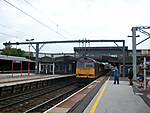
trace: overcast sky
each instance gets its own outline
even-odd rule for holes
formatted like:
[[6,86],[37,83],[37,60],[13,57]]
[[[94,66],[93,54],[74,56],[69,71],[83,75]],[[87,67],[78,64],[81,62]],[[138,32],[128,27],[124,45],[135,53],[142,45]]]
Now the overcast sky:
[[[91,39],[104,40],[102,39],[109,40],[111,39],[116,40],[125,40],[127,45],[131,50],[132,46],[131,38],[126,36],[131,35],[131,28],[135,26],[150,26],[150,0],[6,0],[38,20],[50,28],[45,27],[8,4],[2,0],[0,0],[0,42],[0,48],[3,48],[3,42],[9,41],[14,42],[22,42],[28,39],[34,38],[36,42],[37,41],[45,41],[62,40],[66,40]],[[51,45],[45,45],[41,52],[73,52],[72,46],[79,46],[79,44],[64,44],[66,45],[58,44]],[[93,43],[86,46],[115,46],[115,43]],[[136,47],[142,49],[150,48],[149,44],[150,40],[149,40]],[[136,33],[140,35],[137,39],[137,43],[144,39],[148,37],[138,32]],[[28,51],[28,46],[17,46],[17,48],[21,48]],[[58,33],[62,34],[64,36],[60,36]],[[117,44],[121,46],[123,44],[119,43]],[[149,32],[150,34],[150,30],[146,30]]]

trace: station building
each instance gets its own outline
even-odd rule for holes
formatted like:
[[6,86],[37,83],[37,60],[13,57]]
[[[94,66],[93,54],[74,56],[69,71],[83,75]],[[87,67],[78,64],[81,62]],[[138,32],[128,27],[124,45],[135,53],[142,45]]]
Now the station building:
[[[39,59],[39,73],[46,74],[71,74],[75,73],[76,60],[75,57],[69,56],[63,56],[54,58],[52,57],[45,56]],[[54,69],[54,73],[53,71]]]
[[[112,63],[110,64],[116,63],[120,65],[120,69],[121,73],[123,71],[122,66],[123,68],[123,47],[75,47],[74,49],[76,57],[77,56],[91,56],[99,59],[100,61],[107,62]],[[141,68],[143,72],[142,66],[143,68],[143,58],[146,57],[147,61],[147,74],[150,75],[150,49],[138,49],[137,51],[136,49],[137,59],[137,74]],[[128,70],[131,66],[132,68],[132,50],[128,50],[128,47],[125,47],[125,54],[124,52],[125,58],[125,74],[127,77]]]
[[35,61],[22,57],[10,56],[4,55],[0,55],[0,66],[1,64],[0,69],[0,73],[12,73],[12,71],[15,73],[20,73],[21,70],[22,72],[23,73],[27,73],[28,71],[28,64],[30,61],[30,72],[35,72]]
[[[44,57],[39,58],[39,73],[48,74],[53,74],[53,68],[55,74],[71,74],[75,73],[76,61],[78,57],[83,56],[88,56],[93,57],[98,60],[103,62],[107,62],[111,64],[118,63],[120,67],[120,71],[122,72],[123,62],[123,48],[121,47],[74,47],[74,53],[72,54],[59,54],[60,56],[54,57],[54,54],[50,55],[50,52],[46,57],[46,53]],[[125,59],[125,74],[127,77],[128,70],[131,66],[132,68],[132,50],[128,50],[128,47],[125,47],[125,53],[124,51]],[[150,50],[137,50],[137,72],[138,74],[139,68],[143,63],[143,53],[146,52],[147,62],[150,62]],[[149,68],[147,71],[149,72]],[[148,67],[150,67],[149,65]]]
[[[74,47],[74,53],[56,53],[58,54],[45,53],[41,54],[44,56],[39,58],[39,73],[48,74],[53,74],[53,68],[55,74],[71,74],[75,73],[75,67],[77,58],[81,56],[88,56],[93,57],[103,62],[108,62],[112,64],[114,63],[118,63],[120,66],[121,71],[122,73],[123,55],[123,48],[121,47]],[[137,51],[136,49],[137,57],[137,74],[139,70],[143,68],[143,59],[146,55],[147,65],[147,72],[149,76],[150,74],[150,49],[138,49]],[[132,50],[128,50],[128,47],[125,47],[125,53],[124,51],[125,59],[125,65],[126,63],[125,72],[127,76],[128,70],[131,66],[132,68]],[[23,65],[25,65],[23,70],[27,70],[28,66],[28,59],[26,62],[24,61]],[[31,68],[32,70],[36,68],[35,67],[35,62],[31,63],[31,65],[34,65],[34,66],[30,66],[33,68]],[[19,68],[15,69],[18,70],[20,69],[20,65],[19,63],[17,64],[16,62],[15,66]],[[11,63],[12,59],[10,59],[9,67],[9,70],[11,70]],[[2,58],[2,54],[1,57],[1,61],[9,57]],[[1,73],[3,71],[4,73],[4,69],[0,69]],[[35,60],[33,58],[33,60],[31,62]],[[9,60],[6,61],[9,62]],[[8,72],[8,69],[7,70]]]

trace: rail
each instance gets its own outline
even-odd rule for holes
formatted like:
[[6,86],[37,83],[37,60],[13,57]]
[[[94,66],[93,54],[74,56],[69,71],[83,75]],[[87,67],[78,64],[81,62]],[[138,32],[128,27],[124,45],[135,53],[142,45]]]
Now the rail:
[[15,106],[19,106],[21,103],[23,106],[23,103],[28,103],[28,101],[36,98],[39,98],[44,95],[49,94],[56,92],[58,92],[58,90],[62,89],[68,86],[70,87],[71,86],[75,84],[73,83],[68,83],[70,84],[65,85],[67,84],[62,85],[64,84],[60,84],[56,86],[55,84],[55,86],[51,86],[35,90],[25,93],[20,94],[13,96],[5,98],[0,99],[0,109],[3,111],[9,111],[10,113],[10,109],[11,109],[15,108],[14,110],[18,109],[16,108],[15,107]]
[[39,112],[43,112],[47,110],[49,108],[61,101],[66,98],[80,89],[78,86],[77,88],[73,89],[58,95],[58,96],[55,97],[45,102],[30,109],[24,112],[24,113]]

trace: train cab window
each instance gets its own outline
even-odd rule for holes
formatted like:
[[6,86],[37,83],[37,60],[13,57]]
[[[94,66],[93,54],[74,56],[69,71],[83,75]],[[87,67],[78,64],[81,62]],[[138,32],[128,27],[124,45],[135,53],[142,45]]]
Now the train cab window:
[[86,67],[85,66],[85,64],[80,62],[78,62],[77,65],[77,67],[82,68]]
[[86,63],[86,68],[93,68],[94,67],[93,63]]

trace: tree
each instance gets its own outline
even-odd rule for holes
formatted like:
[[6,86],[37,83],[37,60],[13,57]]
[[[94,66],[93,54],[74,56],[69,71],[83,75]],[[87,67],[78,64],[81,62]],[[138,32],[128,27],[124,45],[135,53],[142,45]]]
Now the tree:
[[[27,58],[29,58],[29,52],[25,52],[24,50],[23,56]],[[31,51],[30,53],[30,58],[34,57],[33,56],[33,53]]]
[[8,47],[10,48],[4,48],[1,54],[3,55],[14,56],[23,57],[23,56],[25,52],[20,49],[12,48]]

